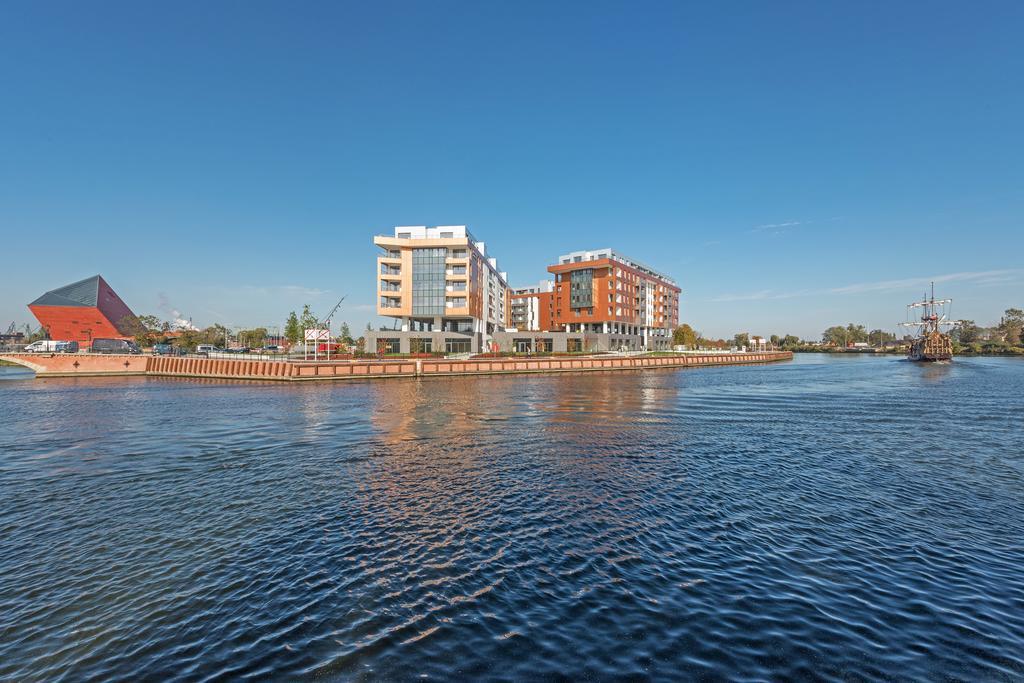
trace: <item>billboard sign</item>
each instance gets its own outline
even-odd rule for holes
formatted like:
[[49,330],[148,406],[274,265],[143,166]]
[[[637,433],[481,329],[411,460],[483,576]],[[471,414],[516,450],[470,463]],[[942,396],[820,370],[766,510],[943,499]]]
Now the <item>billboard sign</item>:
[[305,329],[305,342],[326,342],[330,341],[330,329]]

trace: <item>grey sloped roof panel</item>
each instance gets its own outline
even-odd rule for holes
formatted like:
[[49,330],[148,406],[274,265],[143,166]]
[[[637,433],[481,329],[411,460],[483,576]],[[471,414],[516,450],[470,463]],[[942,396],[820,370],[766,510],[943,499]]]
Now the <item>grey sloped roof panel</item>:
[[47,306],[68,306],[97,307],[100,277],[97,275],[54,290],[49,291],[28,305]]

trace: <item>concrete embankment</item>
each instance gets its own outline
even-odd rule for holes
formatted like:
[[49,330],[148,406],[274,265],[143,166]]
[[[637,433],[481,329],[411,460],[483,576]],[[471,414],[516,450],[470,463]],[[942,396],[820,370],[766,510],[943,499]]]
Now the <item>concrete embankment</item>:
[[362,378],[415,377],[656,369],[766,363],[793,359],[790,351],[717,354],[690,354],[670,356],[618,356],[506,358],[459,360],[431,359],[396,359],[345,361],[260,360],[117,355],[65,354],[2,354],[0,358],[33,369],[38,377],[108,376],[147,376],[292,381],[356,379]]

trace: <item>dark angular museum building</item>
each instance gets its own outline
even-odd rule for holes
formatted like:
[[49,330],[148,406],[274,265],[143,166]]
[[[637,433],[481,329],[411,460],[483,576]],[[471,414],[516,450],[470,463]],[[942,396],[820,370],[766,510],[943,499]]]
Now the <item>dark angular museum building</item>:
[[99,274],[45,293],[27,306],[48,333],[51,340],[76,341],[84,345],[90,344],[94,338],[123,338],[131,336],[130,330],[136,319],[135,315]]

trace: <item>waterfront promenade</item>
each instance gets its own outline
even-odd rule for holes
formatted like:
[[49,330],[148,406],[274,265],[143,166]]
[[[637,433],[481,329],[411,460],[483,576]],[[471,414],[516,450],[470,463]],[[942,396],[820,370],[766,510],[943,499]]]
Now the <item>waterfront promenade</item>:
[[608,355],[583,356],[515,357],[458,360],[450,359],[417,359],[407,358],[351,361],[261,360],[124,355],[58,354],[1,354],[0,359],[30,368],[40,377],[109,376],[148,376],[287,381],[338,380],[368,378],[417,377],[662,369],[767,363],[793,359],[790,351],[746,353],[612,356]]

